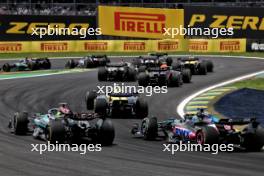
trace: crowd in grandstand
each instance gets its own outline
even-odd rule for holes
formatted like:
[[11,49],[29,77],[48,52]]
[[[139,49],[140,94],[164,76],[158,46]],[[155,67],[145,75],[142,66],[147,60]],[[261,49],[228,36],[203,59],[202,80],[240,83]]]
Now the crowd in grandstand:
[[232,0],[228,1],[222,0],[70,0],[72,1],[66,0],[0,0],[0,14],[5,14],[26,15],[30,14],[37,15],[51,15],[49,14],[58,15],[86,15],[91,16],[96,15],[96,6],[99,4],[106,4],[128,6],[143,6],[154,7],[160,7],[175,8],[179,7],[179,4],[188,5],[215,5],[226,6],[224,5],[233,6],[241,5],[245,6],[252,7],[252,6],[257,7],[261,6],[264,7],[264,0],[252,0],[248,1],[244,0]]

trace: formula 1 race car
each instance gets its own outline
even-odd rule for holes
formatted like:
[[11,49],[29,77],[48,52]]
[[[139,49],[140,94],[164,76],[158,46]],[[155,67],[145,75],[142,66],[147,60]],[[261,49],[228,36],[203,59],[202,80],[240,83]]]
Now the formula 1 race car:
[[72,59],[66,62],[68,63],[65,64],[65,68],[72,69],[77,67],[80,68],[93,68],[101,66],[104,66],[111,61],[110,60],[106,55],[92,55],[90,56],[86,56],[77,61]]
[[143,72],[149,68],[155,67],[159,67],[163,64],[168,64],[166,65],[171,66],[172,62],[172,58],[165,55],[151,54],[147,56],[139,56],[138,58],[134,58],[132,61],[133,66],[134,65],[138,72]]
[[129,63],[123,62],[119,62],[121,63],[109,63],[104,67],[100,67],[98,70],[98,80],[101,81],[135,81],[136,79],[136,71],[134,67]]
[[[33,137],[53,143],[58,142],[62,143],[66,142],[67,143],[78,142],[84,138],[88,138],[90,141],[99,143],[103,145],[110,145],[113,143],[115,132],[113,125],[110,119],[106,119],[105,117],[94,114],[80,113],[74,113],[63,103],[60,108],[53,108],[49,110],[47,114],[42,114],[38,113],[31,116],[26,112],[20,112],[15,113],[14,118],[10,120],[9,124],[9,128],[17,135],[22,135],[32,133]],[[91,123],[94,119],[98,119],[95,123]]]
[[101,94],[97,94],[96,90],[92,90],[94,91],[88,91],[85,98],[88,111],[89,110],[94,110],[95,113],[101,114],[104,116],[112,118],[140,118],[142,119],[148,116],[148,106],[147,102],[143,99],[136,93],[111,93],[107,95]]
[[167,65],[170,66],[172,65],[173,61],[172,57],[168,56],[168,53],[148,53],[149,56],[154,56],[158,57],[161,63],[164,62],[166,62]]
[[[235,147],[242,149],[253,151],[257,151],[261,150],[264,145],[264,128],[254,119],[218,119],[211,115],[206,115],[203,113],[197,113],[197,115],[192,116],[186,115],[184,120],[182,119],[170,118],[164,121],[158,122],[156,117],[143,119],[141,125],[137,124],[134,125],[131,131],[133,135],[138,137],[142,137],[147,140],[155,140],[158,136],[166,138],[167,142],[171,143],[188,142],[195,143],[203,145],[204,144],[234,144]],[[235,130],[234,125],[243,127],[242,131]],[[158,133],[163,132],[163,136]]]
[[206,75],[208,71],[209,72],[213,72],[213,70],[214,66],[212,61],[208,60],[201,60],[198,58],[194,57],[191,57],[187,58],[178,58],[178,61],[172,64],[173,68],[176,68],[180,66],[180,65],[184,65],[185,68],[189,68],[190,69],[192,74]]
[[2,69],[4,72],[17,71],[30,71],[44,69],[49,69],[51,68],[51,64],[49,59],[47,58],[43,58],[31,59],[25,58],[16,63],[10,64],[9,63],[5,63],[2,68]]
[[139,73],[138,78],[138,84],[145,87],[150,85],[167,86],[174,87],[178,87],[184,83],[190,83],[191,81],[191,73],[189,69],[185,69],[181,71],[177,71],[170,68],[172,67],[168,67],[166,66],[164,67],[158,67],[148,68],[147,71]]

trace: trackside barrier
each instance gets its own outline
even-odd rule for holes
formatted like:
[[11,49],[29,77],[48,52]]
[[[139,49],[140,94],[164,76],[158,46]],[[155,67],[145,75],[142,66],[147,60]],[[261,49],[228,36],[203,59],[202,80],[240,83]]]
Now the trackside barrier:
[[83,40],[61,41],[24,41],[0,42],[0,53],[28,53],[37,52],[41,53],[60,52],[154,52],[152,51],[159,52],[214,52],[246,52],[246,39],[178,39],[170,40],[165,40]]

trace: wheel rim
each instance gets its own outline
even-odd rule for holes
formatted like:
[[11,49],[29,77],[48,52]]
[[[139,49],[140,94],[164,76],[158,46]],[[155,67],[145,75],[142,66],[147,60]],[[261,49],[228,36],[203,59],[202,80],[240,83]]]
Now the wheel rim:
[[198,144],[204,144],[204,136],[202,132],[198,132],[200,133],[197,133],[196,140]]

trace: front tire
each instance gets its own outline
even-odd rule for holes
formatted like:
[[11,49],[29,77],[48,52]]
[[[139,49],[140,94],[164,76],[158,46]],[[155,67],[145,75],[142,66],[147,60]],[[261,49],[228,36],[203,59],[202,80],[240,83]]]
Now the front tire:
[[141,126],[141,130],[143,135],[143,138],[146,140],[155,140],[157,138],[158,134],[158,127],[157,118],[153,117],[154,118],[147,118],[143,119]]
[[143,99],[142,98],[138,98],[136,102],[135,109],[136,117],[138,118],[142,118],[140,119],[147,117],[148,115],[148,106],[147,102]]
[[98,80],[101,81],[107,81],[107,69],[104,67],[100,67],[98,70]]
[[5,64],[4,64],[2,68],[4,72],[10,72],[11,68],[9,64],[7,63]]
[[197,143],[202,145],[204,144],[208,144],[212,145],[213,144],[217,144],[219,141],[219,133],[214,127],[208,126],[202,126],[201,129],[196,132],[196,141]]
[[47,126],[46,135],[46,140],[53,144],[57,142],[61,143],[65,141],[65,128],[63,123],[61,122],[63,121],[57,120],[59,121],[54,120],[56,121],[50,121],[49,125]]

